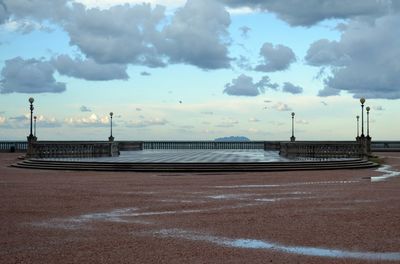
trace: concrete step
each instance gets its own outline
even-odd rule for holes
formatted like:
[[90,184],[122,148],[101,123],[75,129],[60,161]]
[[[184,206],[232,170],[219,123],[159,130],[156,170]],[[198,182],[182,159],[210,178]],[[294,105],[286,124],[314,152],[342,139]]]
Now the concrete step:
[[25,160],[16,164],[12,165],[14,167],[32,169],[57,170],[69,170],[92,171],[127,171],[150,172],[209,172],[256,171],[283,171],[306,170],[321,170],[344,169],[356,169],[376,167],[379,166],[373,162],[357,159],[352,160],[342,161],[301,162],[297,162],[251,163],[127,163],[109,162],[105,163],[93,162],[74,162],[46,160]]

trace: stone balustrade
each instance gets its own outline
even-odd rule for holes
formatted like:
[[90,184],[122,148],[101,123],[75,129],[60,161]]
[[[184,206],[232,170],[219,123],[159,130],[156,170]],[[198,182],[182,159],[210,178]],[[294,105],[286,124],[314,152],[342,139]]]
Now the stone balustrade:
[[0,152],[26,152],[28,147],[28,143],[25,141],[1,141],[0,144]]
[[288,157],[302,157],[325,158],[355,158],[364,157],[365,153],[362,145],[357,142],[353,141],[298,141],[296,142],[281,142],[280,147],[280,155]]
[[29,145],[28,151],[26,157],[29,158],[54,158],[77,157],[97,157],[118,156],[119,154],[118,143],[114,142],[101,142],[79,141],[37,141]]

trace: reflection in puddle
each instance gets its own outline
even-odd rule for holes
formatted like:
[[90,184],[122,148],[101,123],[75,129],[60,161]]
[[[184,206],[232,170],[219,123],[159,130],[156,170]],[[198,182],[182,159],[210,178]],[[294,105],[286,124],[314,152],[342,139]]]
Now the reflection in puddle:
[[165,229],[152,233],[162,237],[170,237],[198,241],[203,241],[213,243],[222,246],[237,248],[254,249],[264,249],[282,252],[285,253],[309,256],[336,258],[347,258],[369,260],[400,260],[400,252],[387,252],[383,253],[377,252],[360,252],[332,249],[313,247],[292,246],[288,246],[263,240],[245,239],[233,239],[209,235],[178,229]]
[[374,177],[371,177],[371,182],[375,182],[384,181],[388,179],[389,178],[393,177],[400,176],[400,172],[396,171],[393,171],[391,166],[389,165],[383,165],[383,166],[377,169],[376,171],[379,172],[384,173],[383,175]]

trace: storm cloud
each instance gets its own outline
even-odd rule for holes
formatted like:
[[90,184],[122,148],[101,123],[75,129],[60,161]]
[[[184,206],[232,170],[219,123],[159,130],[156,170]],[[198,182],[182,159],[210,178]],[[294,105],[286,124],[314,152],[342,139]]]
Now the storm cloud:
[[289,68],[290,64],[296,61],[295,55],[293,51],[289,47],[282,45],[277,45],[275,46],[271,43],[264,43],[260,50],[260,55],[263,59],[263,63],[256,66],[255,69],[257,71],[268,72],[272,72],[285,70]]
[[0,93],[11,93],[15,92],[20,93],[59,93],[65,91],[66,87],[65,83],[57,82],[54,77],[55,70],[53,66],[50,62],[36,59],[28,59],[26,60],[19,57],[18,57],[5,61],[5,65],[1,73],[2,78],[0,82]]

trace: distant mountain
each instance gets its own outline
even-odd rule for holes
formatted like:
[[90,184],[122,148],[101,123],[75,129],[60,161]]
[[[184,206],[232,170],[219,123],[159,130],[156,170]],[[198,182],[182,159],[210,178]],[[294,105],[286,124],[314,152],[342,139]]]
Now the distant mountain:
[[222,142],[243,142],[250,141],[250,139],[246,137],[242,136],[230,136],[226,137],[223,137],[217,138],[213,141]]

